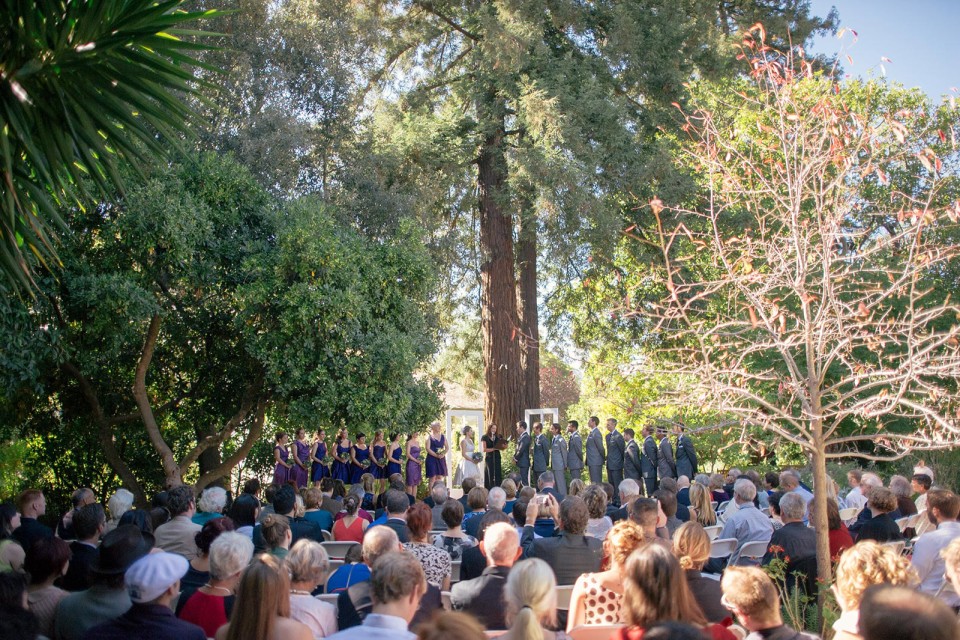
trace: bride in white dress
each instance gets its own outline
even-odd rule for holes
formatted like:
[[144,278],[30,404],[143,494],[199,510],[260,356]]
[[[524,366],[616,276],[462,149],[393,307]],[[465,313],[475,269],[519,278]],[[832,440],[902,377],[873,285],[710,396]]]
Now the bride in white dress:
[[480,481],[482,475],[479,466],[472,460],[475,449],[473,438],[473,429],[469,426],[464,426],[462,430],[462,435],[459,446],[462,459],[457,469],[454,479],[454,484],[458,486],[462,484],[463,479],[467,477],[472,477]]

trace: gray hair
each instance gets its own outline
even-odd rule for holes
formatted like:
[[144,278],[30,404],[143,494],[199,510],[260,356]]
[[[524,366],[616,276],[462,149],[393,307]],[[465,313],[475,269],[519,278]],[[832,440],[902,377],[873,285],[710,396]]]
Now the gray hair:
[[329,557],[322,545],[315,541],[305,538],[297,541],[284,559],[284,564],[289,570],[292,582],[309,582],[313,584],[319,584],[327,574],[329,567]]
[[196,505],[200,511],[207,513],[222,513],[225,506],[227,497],[226,492],[222,487],[207,487],[201,495]]
[[538,479],[538,483],[540,486],[549,485],[551,486],[555,484],[555,477],[551,471],[547,471],[539,475]]
[[628,478],[623,480],[622,480],[618,487],[619,492],[621,496],[629,497],[630,496],[639,496],[640,492],[639,484],[633,479]]
[[377,526],[369,529],[363,537],[362,550],[363,560],[367,565],[371,565],[380,557],[389,553],[398,551],[400,543],[396,532],[388,527],[384,526]]
[[492,487],[489,492],[487,502],[487,507],[490,509],[496,509],[502,511],[506,503],[506,493],[501,487]]
[[800,478],[798,473],[793,470],[783,470],[780,475],[780,484],[783,489],[798,487],[800,484]]
[[787,493],[780,499],[779,506],[782,518],[797,521],[802,521],[806,514],[806,502],[801,495],[794,493]]
[[441,481],[436,481],[431,488],[431,495],[436,505],[439,506],[449,497],[446,485]]
[[890,478],[889,487],[895,496],[909,498],[912,494],[912,488],[910,482],[904,477],[900,475],[895,475]]
[[747,478],[743,478],[736,481],[734,485],[734,494],[738,501],[744,503],[753,501],[757,494],[757,489],[753,482]]
[[251,538],[243,534],[235,532],[223,532],[211,543],[209,554],[210,574],[213,579],[222,580],[240,572],[250,563],[255,549]]
[[694,481],[699,484],[705,487],[709,486],[710,478],[706,473],[700,473],[695,475]]
[[134,501],[134,495],[128,490],[124,488],[120,488],[108,499],[108,507],[112,520],[117,521],[127,511],[131,509]]
[[861,477],[861,483],[865,483],[871,487],[880,487],[884,485],[880,477],[876,473],[868,472],[864,472]]
[[496,564],[503,564],[515,559],[519,545],[519,536],[515,527],[508,523],[499,522],[487,527],[484,536],[484,546],[486,557]]

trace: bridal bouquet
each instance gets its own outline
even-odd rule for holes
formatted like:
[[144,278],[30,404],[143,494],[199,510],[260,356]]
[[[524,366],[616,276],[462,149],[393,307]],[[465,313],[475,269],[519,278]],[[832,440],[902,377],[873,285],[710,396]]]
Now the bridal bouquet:
[[471,457],[474,463],[479,462],[483,459],[483,454],[479,452],[474,452]]

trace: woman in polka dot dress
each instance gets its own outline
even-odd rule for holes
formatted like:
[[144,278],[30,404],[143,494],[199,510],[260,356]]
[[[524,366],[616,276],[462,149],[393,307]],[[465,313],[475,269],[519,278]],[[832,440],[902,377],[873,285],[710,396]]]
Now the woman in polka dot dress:
[[621,574],[628,558],[634,550],[646,543],[643,531],[637,523],[628,520],[619,522],[612,527],[606,537],[604,544],[606,553],[610,556],[610,567],[607,571],[583,574],[577,581],[572,591],[567,626],[567,632],[580,625],[599,625],[622,624],[624,620],[621,609],[622,598],[624,589]]

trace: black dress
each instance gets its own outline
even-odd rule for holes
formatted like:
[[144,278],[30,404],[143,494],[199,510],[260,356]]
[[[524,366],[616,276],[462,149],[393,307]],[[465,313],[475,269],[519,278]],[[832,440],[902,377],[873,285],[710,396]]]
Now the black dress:
[[504,439],[498,435],[494,436],[484,435],[482,441],[486,447],[484,477],[484,485],[488,490],[494,487],[499,487],[502,482],[501,451],[495,447],[501,444]]

